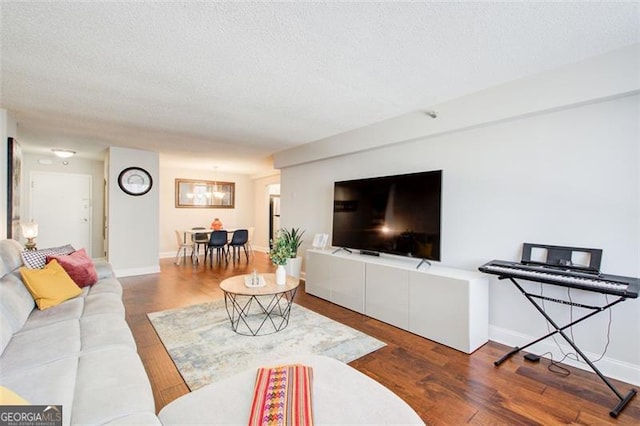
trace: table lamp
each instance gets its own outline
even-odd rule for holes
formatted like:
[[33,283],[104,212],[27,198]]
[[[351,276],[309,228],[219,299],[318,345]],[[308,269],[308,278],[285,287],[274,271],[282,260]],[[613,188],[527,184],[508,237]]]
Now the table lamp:
[[22,223],[21,226],[23,235],[27,240],[25,247],[26,250],[36,250],[36,244],[35,239],[38,234],[38,224],[34,222],[28,223]]

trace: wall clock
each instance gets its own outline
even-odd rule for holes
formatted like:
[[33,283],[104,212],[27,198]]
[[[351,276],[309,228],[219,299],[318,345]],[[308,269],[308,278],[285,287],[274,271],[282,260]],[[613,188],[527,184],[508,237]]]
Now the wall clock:
[[121,171],[118,177],[118,186],[126,193],[133,196],[140,196],[145,194],[150,191],[153,183],[151,175],[146,170],[139,167],[128,167]]

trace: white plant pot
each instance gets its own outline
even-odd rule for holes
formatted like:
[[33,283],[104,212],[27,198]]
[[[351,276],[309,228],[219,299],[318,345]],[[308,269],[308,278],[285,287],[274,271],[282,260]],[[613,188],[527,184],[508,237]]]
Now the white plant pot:
[[286,278],[287,274],[284,265],[278,265],[278,266],[275,273],[276,279],[276,284],[281,285],[287,284],[286,283]]
[[302,257],[299,256],[295,258],[288,259],[286,264],[285,266],[287,274],[295,278],[300,278],[301,273],[302,261]]

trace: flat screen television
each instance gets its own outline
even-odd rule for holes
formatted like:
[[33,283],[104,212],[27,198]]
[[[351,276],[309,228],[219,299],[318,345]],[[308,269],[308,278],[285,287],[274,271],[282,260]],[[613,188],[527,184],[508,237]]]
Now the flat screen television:
[[371,254],[384,253],[439,261],[441,245],[441,206],[442,170],[425,172],[334,182],[334,200],[332,246],[360,250],[365,253]]

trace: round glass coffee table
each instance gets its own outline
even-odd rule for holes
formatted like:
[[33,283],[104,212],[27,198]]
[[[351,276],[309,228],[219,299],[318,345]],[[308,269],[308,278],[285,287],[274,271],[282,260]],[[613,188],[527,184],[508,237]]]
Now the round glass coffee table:
[[299,279],[288,276],[284,285],[278,285],[275,281],[275,274],[260,274],[262,287],[247,286],[251,279],[251,274],[229,277],[219,284],[225,296],[225,305],[231,324],[232,330],[239,334],[253,336],[270,334],[278,332],[287,327],[289,320],[292,304],[299,285]]

